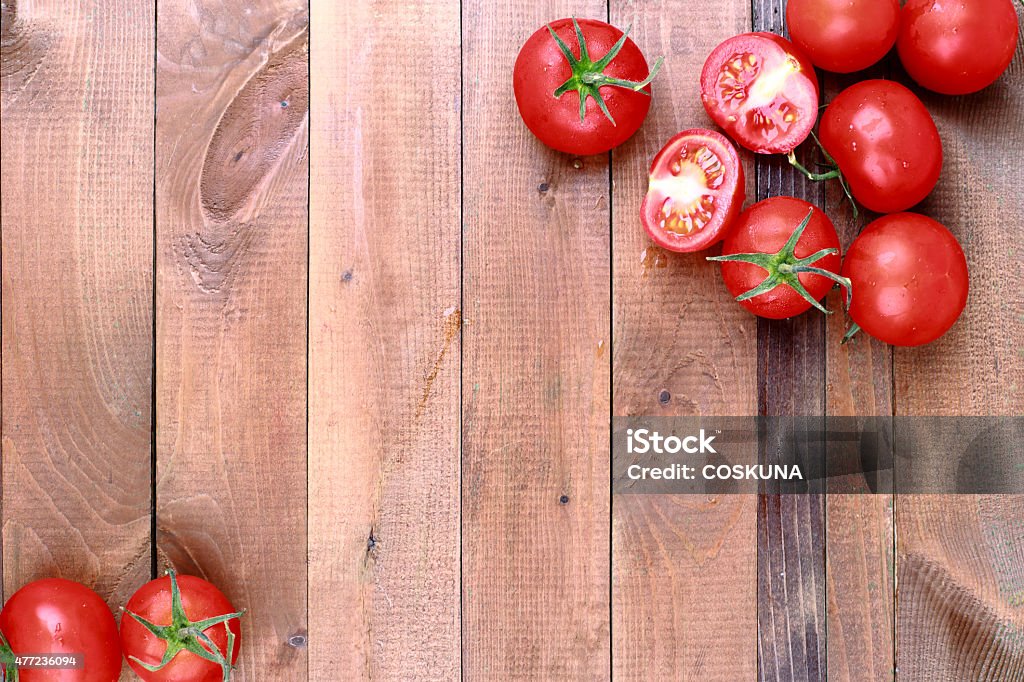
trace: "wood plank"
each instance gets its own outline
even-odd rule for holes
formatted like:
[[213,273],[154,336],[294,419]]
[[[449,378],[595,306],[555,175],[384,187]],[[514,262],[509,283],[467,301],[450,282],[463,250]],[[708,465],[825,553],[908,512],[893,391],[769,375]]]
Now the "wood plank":
[[448,0],[360,3],[313,0],[311,184],[309,507],[310,593],[319,596],[310,613],[310,679],[335,680],[345,670],[345,679],[459,680],[460,674],[460,481],[460,191],[460,2]]
[[238,606],[249,610],[245,617],[238,679],[301,679],[305,677],[306,585],[305,343],[307,270],[308,14],[303,0],[222,1],[162,0],[158,18],[156,193],[157,247],[157,479],[158,546],[161,562],[210,579]]
[[92,586],[116,609],[151,573],[150,519],[152,327],[153,6],[128,0],[6,2],[3,7],[2,63],[2,136],[3,334],[3,522],[4,587],[8,594],[31,580],[59,575]]
[[[758,506],[758,563],[759,679],[786,682],[818,681],[825,677],[825,499],[822,494],[792,495],[762,494]],[[823,415],[825,407],[825,318],[813,310],[789,320],[758,320],[758,414],[777,416]],[[795,172],[782,155],[758,156],[756,167],[757,200],[775,196],[794,196],[824,207],[824,189]],[[755,0],[753,7],[753,29],[785,35],[783,0]],[[807,144],[798,153],[805,164],[815,151]]]
[[[1024,263],[1019,244],[1019,226],[1024,220],[1024,208],[1018,196],[1024,173],[1016,153],[1024,144],[1024,62],[1020,45],[1012,67],[996,84],[974,96],[952,98],[921,92],[921,97],[938,125],[946,156],[939,185],[919,209],[947,226],[959,239],[968,258],[972,290],[964,314],[948,334],[928,346],[895,351],[896,405],[899,415],[1024,415],[1024,360],[1018,340],[1024,335],[1024,302],[1018,293],[1024,284]],[[899,675],[911,679],[973,679],[987,681],[1019,679],[1024,675],[1024,611],[1020,608],[1024,585],[1024,496],[919,496],[899,495],[897,502],[898,558],[897,643]]]
[[[837,478],[830,475],[826,503],[827,678],[833,681],[848,682],[893,680],[895,673],[894,649],[895,535],[893,495],[869,493],[869,481],[863,476]],[[826,307],[836,312],[826,320],[826,415],[843,417],[892,415],[892,347],[862,334],[846,345],[840,343],[851,321],[842,312],[844,293],[837,288],[830,293]],[[841,186],[835,180],[825,186],[826,209],[838,230],[844,253],[865,224],[877,217],[862,208],[856,221]],[[889,72],[888,60],[862,73],[845,75],[824,74],[823,104],[860,79],[885,77]]]
[[[649,161],[673,134],[691,127],[714,128],[700,104],[698,76],[707,54],[723,39],[750,28],[750,5],[729,3],[712,15],[703,7],[678,0],[642,4],[612,1],[611,20],[618,26],[634,25],[633,35],[649,59],[665,54],[665,68],[653,84],[653,106],[644,127],[626,144],[613,152],[613,311],[614,315],[613,368],[614,415],[752,415],[756,409],[756,319],[732,301],[716,265],[706,262],[703,254],[669,254],[652,245],[638,223],[639,206],[646,191]],[[623,495],[613,499],[613,658],[615,679],[672,679],[733,680],[753,679],[756,673],[756,496],[728,495],[720,497]],[[753,193],[753,155],[744,154],[749,195]]]
[[520,122],[511,93],[511,74],[517,51],[534,30],[562,16],[606,17],[606,4],[595,0],[573,3],[557,0],[539,3],[464,1],[464,170],[463,561],[463,650],[465,679],[607,679],[609,675],[609,353],[609,180],[607,156],[577,159],[545,149]]

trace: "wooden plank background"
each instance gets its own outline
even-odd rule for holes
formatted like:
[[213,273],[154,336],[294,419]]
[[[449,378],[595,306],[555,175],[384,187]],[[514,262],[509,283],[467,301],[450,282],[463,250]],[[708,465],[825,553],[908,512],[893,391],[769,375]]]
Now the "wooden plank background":
[[[318,680],[1003,680],[1024,679],[1024,499],[1004,496],[844,495],[864,481],[843,481],[826,496],[612,497],[608,488],[611,415],[906,415],[1023,413],[1024,262],[1016,238],[1024,218],[1018,150],[1024,147],[1024,49],[998,84],[975,96],[950,98],[921,93],[945,141],[945,174],[920,209],[949,226],[965,246],[973,277],[969,308],[951,333],[925,349],[897,350],[863,337],[841,348],[842,314],[760,322],[731,301],[715,268],[698,255],[668,254],[649,243],[636,221],[650,157],[679,129],[711,126],[699,103],[697,77],[707,52],[729,35],[752,29],[784,32],[784,0],[697,5],[680,0],[484,1],[170,0],[4,0],[2,43],[2,558],[5,595],[32,579],[55,574],[93,585],[115,610],[144,581],[169,565],[216,581],[246,614],[238,680]],[[511,92],[511,69],[519,47],[544,22],[575,14],[629,26],[648,58],[667,56],[647,123],[633,139],[606,156],[575,158],[545,149],[520,123]],[[847,246],[871,215],[854,220],[836,188],[807,183],[778,159],[743,154],[749,201],[785,193],[826,208]],[[856,78],[822,75],[826,101]],[[868,73],[909,82],[892,58]]]

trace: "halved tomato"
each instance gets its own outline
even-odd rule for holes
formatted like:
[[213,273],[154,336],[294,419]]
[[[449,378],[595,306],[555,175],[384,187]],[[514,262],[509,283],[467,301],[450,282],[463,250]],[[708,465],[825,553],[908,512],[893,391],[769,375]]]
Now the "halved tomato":
[[789,41],[775,34],[759,32],[743,34],[728,39],[714,49],[705,62],[701,77],[702,100],[709,117],[743,147],[759,153],[789,153],[808,137],[817,119],[819,94],[816,75],[810,61]]
[[706,248],[722,239],[739,213],[745,197],[745,187],[743,170],[735,147],[721,134],[703,129],[690,129],[675,135],[655,157],[650,167],[649,188],[641,207],[641,218],[645,229],[655,243],[666,249],[678,252],[691,252]]

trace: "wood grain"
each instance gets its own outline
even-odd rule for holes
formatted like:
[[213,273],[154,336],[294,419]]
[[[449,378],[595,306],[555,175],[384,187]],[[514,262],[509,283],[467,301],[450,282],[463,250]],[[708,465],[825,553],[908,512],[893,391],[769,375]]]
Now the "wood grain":
[[[649,59],[665,54],[665,68],[653,84],[653,106],[644,126],[633,139],[613,152],[613,315],[614,415],[752,415],[756,409],[756,320],[732,301],[716,267],[699,254],[670,254],[653,245],[638,224],[639,206],[645,193],[650,160],[675,133],[693,127],[713,127],[700,103],[698,76],[706,55],[722,40],[750,27],[749,6],[732,3],[713,15],[700,6],[675,0],[652,3],[612,2],[611,21],[618,26],[634,25],[633,36]],[[756,672],[756,496],[725,495],[721,497],[622,495],[613,499],[613,658],[615,679],[752,680]],[[750,191],[753,186],[753,155],[743,156]]]
[[6,2],[2,11],[2,140],[3,330],[3,513],[4,587],[7,594],[36,578],[60,576],[93,586],[115,609],[151,574],[150,507],[152,332],[152,173],[153,7],[128,0]]
[[306,588],[306,357],[308,73],[308,15],[303,1],[165,0],[159,3],[158,30],[156,153],[157,469],[158,540],[161,559],[184,572],[202,575],[221,587],[236,606],[246,608],[238,679],[296,680],[305,678]]
[[[822,494],[780,495],[769,492],[760,496],[758,511],[758,565],[759,679],[785,682],[824,680],[826,639],[825,616],[826,592],[825,567],[825,498]],[[825,317],[813,310],[789,320],[758,319],[757,340],[758,414],[776,416],[823,415],[825,407]],[[782,155],[758,156],[756,167],[757,200],[777,196],[796,196],[823,208],[824,189],[795,172]],[[781,0],[756,0],[753,4],[753,29],[785,35],[784,16],[785,3]],[[812,149],[806,144],[798,154],[806,167]]]
[[459,504],[461,311],[460,306],[460,3],[447,0],[350,4],[316,0],[312,4],[312,120],[310,272],[309,509],[310,594],[318,595],[310,610],[310,679],[388,680],[456,680],[460,678],[460,517]]
[[[869,494],[871,482],[863,475],[840,477],[829,474],[826,508],[827,679],[842,682],[894,680],[895,529],[893,496],[889,494]],[[885,417],[892,414],[892,347],[861,333],[846,345],[840,343],[851,321],[844,313],[843,293],[837,288],[828,296],[827,307],[836,313],[826,319],[826,414],[838,417]],[[856,220],[839,183],[833,180],[825,185],[825,207],[838,231],[844,254],[865,224],[878,217],[862,208]],[[830,101],[842,90],[862,79],[886,77],[889,71],[888,59],[858,74],[824,74],[823,103]],[[840,446],[831,446],[827,450],[830,465]]]
[[[1024,141],[1024,49],[1020,43],[1010,70],[988,89],[971,96],[952,98],[920,93],[943,137],[945,163],[938,186],[918,209],[947,226],[958,237],[967,255],[972,288],[964,315],[944,337],[925,347],[895,351],[896,408],[899,415],[1019,415],[1024,413],[1024,361],[1019,340],[1024,333],[1024,302],[1018,293],[1024,284],[1024,263],[1019,246],[1019,226],[1024,220],[1024,207],[1019,196],[1024,170],[1007,150],[1020,149]],[[1024,559],[1024,499],[1020,496],[899,496],[897,500],[898,561],[897,654],[899,677],[908,679],[996,681],[1024,678]]]
[[463,4],[464,159],[463,384],[463,635],[464,673],[467,679],[607,679],[609,675],[609,352],[609,190],[607,157],[573,158],[547,149],[522,125],[509,87],[514,59],[522,43],[545,22],[567,16],[606,17],[604,2],[490,2],[467,0]]

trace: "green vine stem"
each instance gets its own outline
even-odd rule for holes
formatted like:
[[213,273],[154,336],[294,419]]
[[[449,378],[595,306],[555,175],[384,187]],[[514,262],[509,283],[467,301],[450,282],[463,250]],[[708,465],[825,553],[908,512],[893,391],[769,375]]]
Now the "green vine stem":
[[576,58],[569,47],[555,32],[550,25],[546,26],[568,63],[573,74],[553,92],[557,99],[570,90],[578,91],[580,103],[579,113],[581,122],[585,119],[587,98],[594,98],[603,113],[613,125],[617,125],[600,91],[601,87],[609,86],[620,87],[650,96],[648,91],[643,90],[654,78],[663,64],[663,57],[659,57],[646,78],[641,81],[631,81],[608,76],[604,71],[621,50],[627,39],[631,26],[627,28],[621,37],[603,57],[595,62],[591,60],[586,41],[578,21],[572,18],[580,51],[580,59]]
[[829,255],[837,254],[838,250],[834,248],[826,248],[804,258],[796,258],[795,249],[815,210],[811,208],[806,216],[792,234],[781,250],[774,254],[754,253],[733,254],[706,258],[710,261],[723,262],[742,262],[756,265],[767,271],[768,275],[761,283],[736,297],[736,301],[744,301],[768,292],[780,285],[789,286],[814,307],[826,314],[832,313],[811,296],[799,279],[800,274],[808,273],[826,277],[846,289],[846,305],[848,309],[852,299],[852,284],[850,280],[831,271],[814,266],[814,263]]
[[861,327],[856,323],[852,323],[850,327],[845,334],[841,342],[841,345],[844,345],[852,339],[854,335],[861,331]]
[[845,195],[851,204],[854,221],[858,219],[859,213],[858,207],[846,180],[834,159],[826,150],[815,133],[811,131],[811,136],[817,145],[826,161],[830,170],[824,173],[814,173],[802,165],[796,158],[794,151],[790,151],[787,158],[791,166],[812,181],[824,181],[838,178]]
[[[156,665],[148,664],[133,656],[128,657],[134,662],[147,670],[154,672],[161,670],[179,653],[184,650],[216,664],[222,668],[222,682],[229,682],[233,667],[231,660],[234,649],[235,636],[230,627],[230,621],[241,617],[245,611],[216,616],[197,622],[190,621],[183,607],[180,591],[175,572],[169,569],[172,592],[172,623],[167,626],[157,626],[131,611],[125,610],[126,614],[133,618],[155,636],[167,643],[162,661]],[[204,631],[218,624],[223,624],[227,634],[227,651],[223,654]]]
[[3,665],[4,671],[3,678],[3,682],[18,682],[19,676],[17,665],[17,659],[5,636],[0,631],[0,665]]

